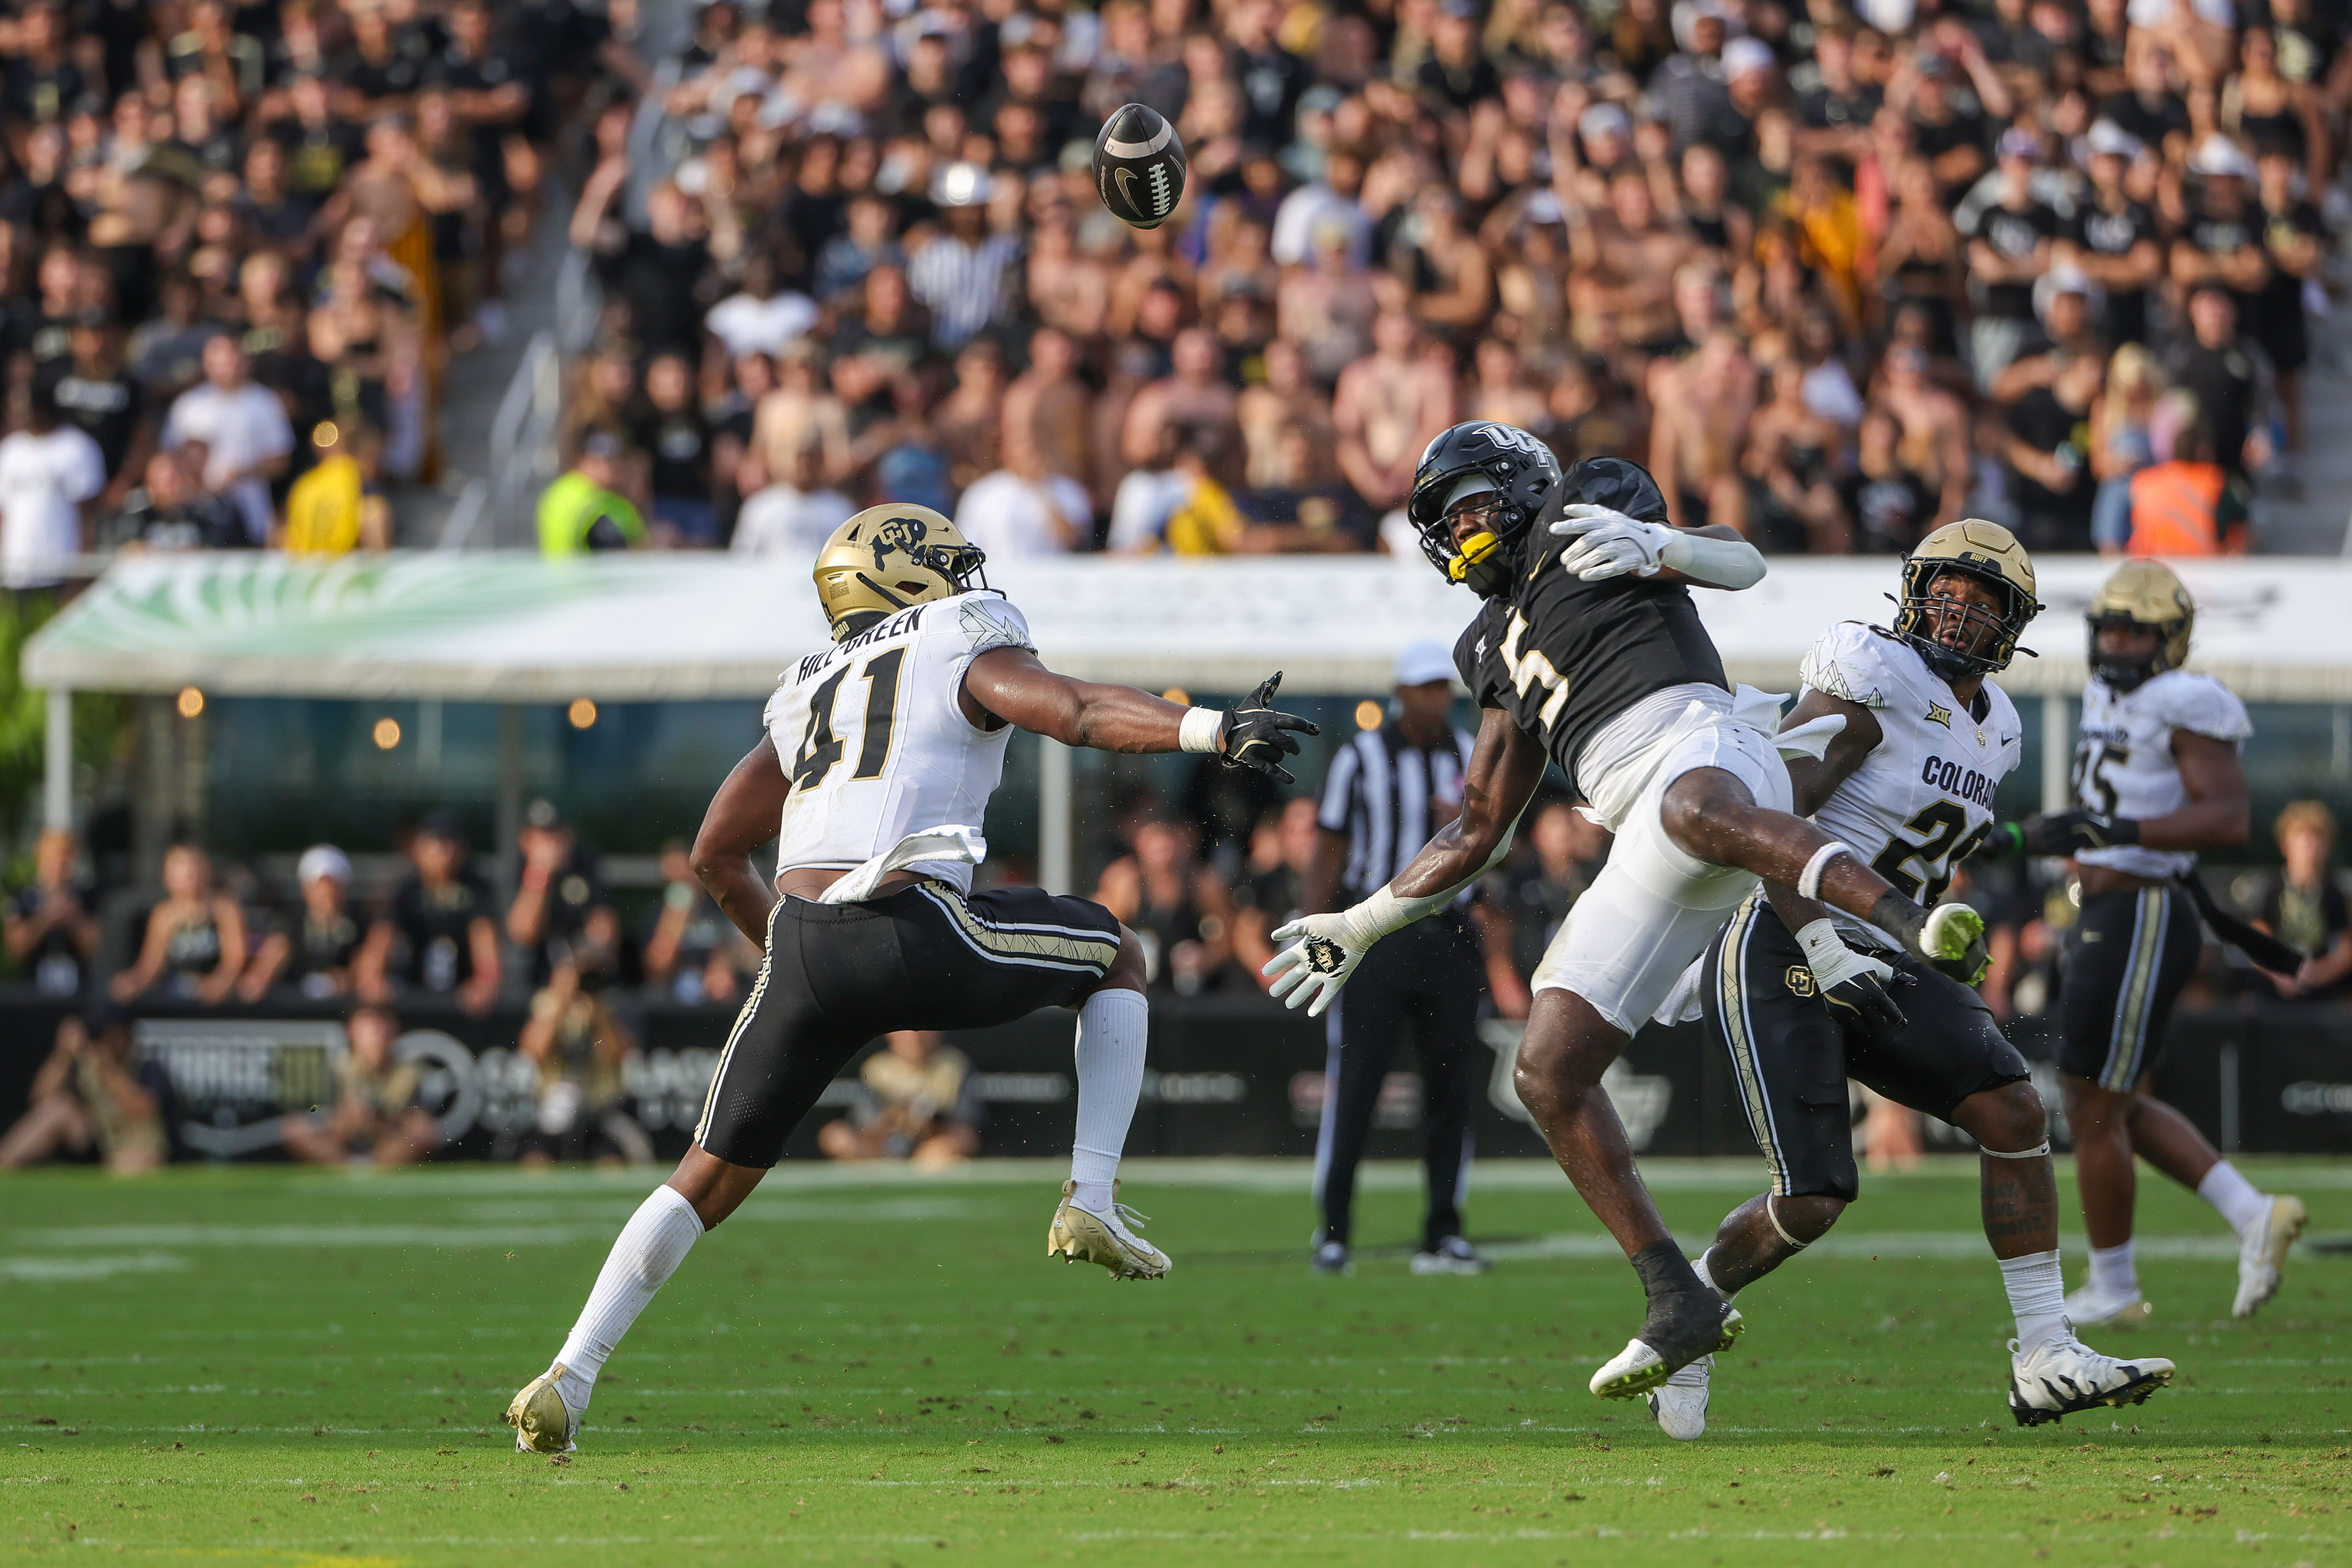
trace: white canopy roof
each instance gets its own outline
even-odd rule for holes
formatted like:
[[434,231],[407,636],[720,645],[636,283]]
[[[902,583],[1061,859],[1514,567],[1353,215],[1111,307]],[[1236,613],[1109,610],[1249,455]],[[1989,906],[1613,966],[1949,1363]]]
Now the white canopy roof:
[[[30,642],[23,658],[26,683],[42,689],[167,692],[190,685],[220,694],[530,702],[763,698],[786,663],[828,640],[806,568],[776,561],[692,554],[614,554],[552,563],[521,553],[406,553],[314,562],[233,552],[122,560]],[[1455,638],[1475,609],[1467,592],[1446,585],[1417,558],[1094,559],[1004,562],[991,575],[1026,613],[1046,661],[1081,678],[1239,692],[1278,668],[1288,693],[1358,694],[1387,687],[1395,653],[1418,637]],[[2200,605],[2195,662],[2252,700],[2352,702],[2352,562],[2279,557],[2179,563]],[[1847,618],[1885,621],[1898,578],[1893,558],[1776,559],[1765,582],[1742,595],[1699,591],[1697,600],[1735,679],[1787,690],[1804,652],[1827,624]],[[2001,679],[2013,693],[2078,692],[2085,672],[2081,612],[2114,563],[2067,556],[2042,562],[2041,595],[2050,607],[2023,640],[2044,657],[2020,659]]]

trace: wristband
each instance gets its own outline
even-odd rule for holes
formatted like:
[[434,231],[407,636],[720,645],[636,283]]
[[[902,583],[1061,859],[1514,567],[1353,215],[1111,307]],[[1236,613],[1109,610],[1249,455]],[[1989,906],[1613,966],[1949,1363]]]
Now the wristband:
[[1181,751],[1189,753],[1215,753],[1220,751],[1225,715],[1223,710],[1192,706],[1180,721],[1179,740]]
[[1796,889],[1801,897],[1816,900],[1820,900],[1822,880],[1830,863],[1840,855],[1851,855],[1859,860],[1859,856],[1851,847],[1838,841],[1832,841],[1819,847],[1809,859],[1797,882]]
[[1834,967],[1836,958],[1849,951],[1829,918],[1824,917],[1811,921],[1793,933],[1796,941],[1806,955],[1809,966],[1818,972],[1825,967]]

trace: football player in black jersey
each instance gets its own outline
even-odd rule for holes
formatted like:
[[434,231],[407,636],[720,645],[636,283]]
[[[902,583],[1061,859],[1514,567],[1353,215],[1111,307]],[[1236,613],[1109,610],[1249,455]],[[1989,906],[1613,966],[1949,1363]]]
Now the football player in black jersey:
[[[1814,825],[1794,816],[1785,751],[1819,756],[1842,720],[1779,732],[1780,699],[1731,686],[1687,592],[1691,584],[1743,590],[1764,576],[1762,556],[1728,528],[1672,528],[1652,476],[1623,458],[1587,458],[1564,476],[1548,448],[1523,430],[1479,420],[1449,428],[1423,454],[1406,508],[1433,564],[1486,601],[1456,648],[1457,669],[1485,710],[1458,816],[1388,886],[1345,912],[1303,917],[1272,934],[1286,946],[1266,964],[1274,994],[1319,1015],[1373,942],[1438,909],[1507,852],[1516,822],[1552,761],[1568,773],[1589,814],[1618,835],[1609,863],[1564,922],[1532,981],[1537,994],[1517,1063],[1516,1088],[1578,1192],[1624,1247],[1646,1289],[1649,1309],[1640,1334],[1591,1379],[1601,1397],[1635,1398],[1694,1359],[1730,1345],[1740,1317],[1696,1277],[1642,1184],[1622,1125],[1599,1083],[1634,1030],[1655,1013],[1759,876],[1866,920],[1930,962],[1972,982],[1985,963],[1981,920],[1962,905],[1925,910]],[[1865,1003],[1899,1019],[1893,999],[1878,990]],[[1851,985],[1874,991],[1876,978],[1858,973]]]

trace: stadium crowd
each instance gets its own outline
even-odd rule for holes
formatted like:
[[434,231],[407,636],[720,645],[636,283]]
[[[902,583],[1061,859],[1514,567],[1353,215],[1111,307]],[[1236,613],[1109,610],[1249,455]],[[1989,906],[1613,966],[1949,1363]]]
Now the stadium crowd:
[[97,551],[268,546],[331,552],[394,542],[383,486],[436,475],[439,386],[451,358],[505,329],[503,260],[527,240],[548,169],[561,162],[566,121],[650,79],[629,43],[636,24],[629,0],[585,11],[561,0],[422,5],[415,0],[171,0],[139,5],[34,0],[0,19],[0,327],[8,437],[0,442],[0,575],[11,588],[44,585],[68,574],[68,558]]
[[[2011,522],[2032,549],[2200,552],[2244,547],[2252,477],[2291,487],[2335,170],[2352,74],[2340,16],[2309,0],[1135,0],[751,6],[707,4],[665,107],[684,156],[663,173],[634,226],[614,205],[630,175],[624,109],[609,110],[571,234],[597,258],[609,301],[603,336],[577,365],[564,436],[568,471],[541,518],[549,552],[644,542],[804,554],[857,505],[895,499],[948,510],[993,556],[1090,549],[1213,552],[1379,549],[1424,442],[1454,419],[1491,416],[1538,432],[1566,457],[1616,452],[1655,470],[1677,521],[1730,522],[1772,551],[1897,551],[1962,511]],[[1128,229],[1094,198],[1088,138],[1108,110],[1132,99],[1168,114],[1191,153],[1186,199],[1160,228]]]

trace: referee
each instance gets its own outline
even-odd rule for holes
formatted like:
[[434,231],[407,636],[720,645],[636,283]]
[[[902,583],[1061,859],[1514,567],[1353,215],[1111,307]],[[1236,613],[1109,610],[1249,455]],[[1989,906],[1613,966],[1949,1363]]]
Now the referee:
[[[1347,1273],[1355,1178],[1401,1026],[1409,1020],[1422,1071],[1428,1199],[1423,1242],[1412,1263],[1416,1274],[1479,1273],[1490,1267],[1462,1237],[1461,1211],[1472,1147],[1466,1117],[1486,1053],[1475,1033],[1485,981],[1480,940],[1467,915],[1475,888],[1465,890],[1447,911],[1401,931],[1371,950],[1327,1017],[1328,1055],[1316,1167],[1316,1198],[1323,1217],[1312,1264],[1318,1272]],[[1454,670],[1450,649],[1432,639],[1409,646],[1395,664],[1395,715],[1377,730],[1360,732],[1339,750],[1327,774],[1318,817],[1318,843],[1305,880],[1305,913],[1349,908],[1400,873],[1435,833],[1458,813],[1474,737],[1450,723]]]

